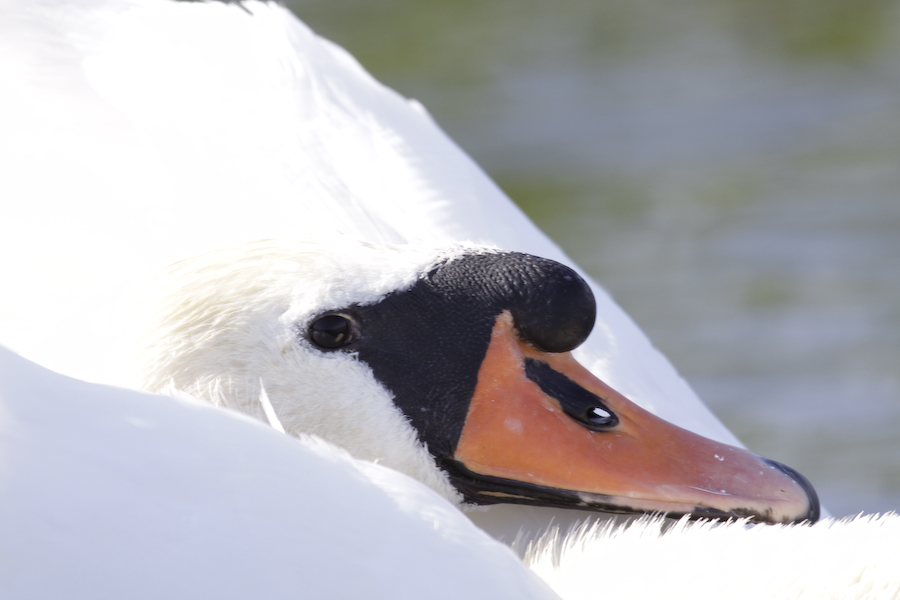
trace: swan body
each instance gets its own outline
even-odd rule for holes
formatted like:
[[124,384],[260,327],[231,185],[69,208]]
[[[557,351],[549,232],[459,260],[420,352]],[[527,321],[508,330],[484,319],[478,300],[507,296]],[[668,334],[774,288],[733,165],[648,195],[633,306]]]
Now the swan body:
[[[10,206],[0,239],[6,257],[0,275],[14,293],[3,297],[3,340],[28,357],[70,375],[101,382],[121,382],[121,328],[113,318],[125,297],[150,279],[150,274],[183,257],[256,239],[307,236],[401,246],[422,237],[444,244],[466,239],[571,263],[434,124],[422,107],[378,85],[345,51],[317,37],[282,8],[274,5],[83,0],[63,4],[14,2],[0,7],[2,142],[0,157]],[[429,486],[336,451],[323,442],[297,441],[226,411],[62,378],[4,351],[2,379],[3,449],[0,496],[7,520],[1,542],[3,584],[11,597],[67,595],[194,596],[212,589],[224,597],[275,596],[313,588],[318,598],[359,595],[342,559],[365,571],[369,597],[471,596],[554,597],[499,545],[476,530],[450,502],[455,496],[413,443],[391,459]],[[601,288],[592,283],[599,324],[575,354],[589,370],[646,409],[694,432],[728,443],[737,443]],[[659,524],[648,523],[620,535],[597,529],[566,535],[558,562],[552,541],[533,547],[533,567],[567,597],[615,597],[596,581],[610,578],[593,560],[604,547],[643,576],[663,563],[696,569],[695,549],[717,560],[757,533],[740,525],[721,526],[719,538],[695,525],[658,537]],[[840,571],[861,585],[849,597],[888,597],[896,590],[897,548],[877,543],[897,525],[895,516],[880,519],[769,530],[772,548],[789,538],[806,565],[848,553],[851,539],[879,551],[879,558]],[[489,515],[499,515],[539,536],[562,510],[496,507],[472,517],[490,531]],[[434,258],[409,252],[381,283],[368,272],[370,300],[404,285]],[[777,564],[781,583],[761,588],[794,598],[798,589],[816,590],[817,577]],[[251,382],[263,415],[270,390],[275,415],[287,415],[264,371]],[[66,576],[40,584],[36,568],[56,556]],[[361,370],[352,379],[384,404],[389,397]],[[380,420],[399,440],[412,436],[402,419]],[[451,587],[461,569],[472,568],[474,589]],[[817,536],[831,529],[849,532],[832,546]],[[354,520],[357,503],[369,503],[372,517]],[[213,386],[206,395],[211,400],[236,401]],[[331,497],[308,494],[311,486],[342,492]],[[282,475],[285,471],[311,473],[304,483]],[[678,597],[677,585],[696,586],[668,581],[664,595]]]
[[[566,536],[559,547],[545,542],[529,558],[531,566],[560,596],[569,600],[591,600],[597,598],[657,599],[733,598],[737,600],[894,599],[900,597],[900,515],[890,514],[821,521],[811,526],[758,526],[749,528],[740,522],[719,525],[709,522],[690,522],[683,520],[671,527],[658,520],[648,519],[619,529],[604,523]],[[604,579],[602,594],[596,587],[598,578],[609,573],[616,574]],[[637,570],[642,576],[630,577]]]
[[[51,372],[0,347],[0,452],[4,458],[0,481],[0,557],[0,594],[5,598],[192,598],[209,595],[225,598],[364,597],[373,598],[557,598],[506,547],[483,534],[451,504],[416,481],[368,461],[359,461],[321,440],[290,438],[253,419],[188,398],[178,399],[74,380]],[[673,527],[656,520],[639,521],[624,529],[609,525],[552,534],[530,547],[525,561],[565,600],[666,598],[889,599],[900,596],[900,516],[887,515],[788,527],[680,522]]]
[[53,373],[0,347],[0,530],[0,595],[4,598],[332,598],[553,598],[557,597],[506,548],[479,530],[454,507],[416,481],[368,461],[359,461],[321,440],[291,438],[235,412],[216,409],[196,400],[171,398],[75,380]]

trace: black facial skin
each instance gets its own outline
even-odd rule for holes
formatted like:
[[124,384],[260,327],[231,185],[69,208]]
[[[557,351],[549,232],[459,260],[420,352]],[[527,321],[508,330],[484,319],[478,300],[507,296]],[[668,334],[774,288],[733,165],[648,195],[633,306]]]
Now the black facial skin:
[[[505,310],[510,310],[520,337],[540,350],[565,353],[583,343],[593,327],[596,309],[593,293],[581,277],[571,269],[553,261],[516,252],[467,255],[435,268],[407,290],[390,294],[375,305],[338,308],[313,321],[305,335],[322,349],[354,353],[372,369],[376,378],[393,393],[396,406],[407,416],[432,455],[440,462],[453,456],[477,382],[478,371],[485,356],[496,319]],[[352,341],[340,346],[343,336]],[[348,320],[345,326],[336,315]],[[355,339],[350,330],[357,327]]]

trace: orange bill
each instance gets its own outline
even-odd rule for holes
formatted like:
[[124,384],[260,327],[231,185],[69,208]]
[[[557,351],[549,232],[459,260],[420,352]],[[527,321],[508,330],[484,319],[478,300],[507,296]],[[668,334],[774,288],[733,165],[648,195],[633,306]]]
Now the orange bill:
[[[480,485],[467,488],[465,493],[480,503],[501,502],[564,505],[617,512],[659,512],[716,517],[749,517],[759,522],[782,523],[817,519],[819,503],[810,484],[794,470],[739,448],[713,441],[668,423],[635,405],[582,367],[569,353],[544,353],[518,339],[509,312],[498,316],[454,457],[458,471]],[[575,410],[564,394],[571,388],[581,399]],[[576,412],[585,409],[594,422],[580,418]],[[590,405],[590,397],[597,400],[595,410]]]

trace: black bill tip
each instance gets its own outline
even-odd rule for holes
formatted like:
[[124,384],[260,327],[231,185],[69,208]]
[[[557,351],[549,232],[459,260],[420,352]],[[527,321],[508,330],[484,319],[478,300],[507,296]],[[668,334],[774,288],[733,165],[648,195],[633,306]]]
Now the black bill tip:
[[820,504],[817,493],[812,485],[802,474],[788,466],[773,460],[763,458],[764,462],[769,465],[785,474],[795,481],[804,491],[808,497],[809,505],[809,509],[805,515],[797,518],[794,522],[800,523],[805,522],[810,523],[814,523],[819,520],[821,512]]

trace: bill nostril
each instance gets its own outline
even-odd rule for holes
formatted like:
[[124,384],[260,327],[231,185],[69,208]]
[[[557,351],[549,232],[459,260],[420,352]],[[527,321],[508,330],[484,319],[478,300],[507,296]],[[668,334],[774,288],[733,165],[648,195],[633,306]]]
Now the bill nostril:
[[600,398],[567,377],[563,374],[556,371],[545,362],[527,358],[523,361],[527,378],[539,386],[542,392],[557,401],[563,411],[570,417],[588,429],[594,431],[609,431],[619,424],[618,417],[606,406]]

